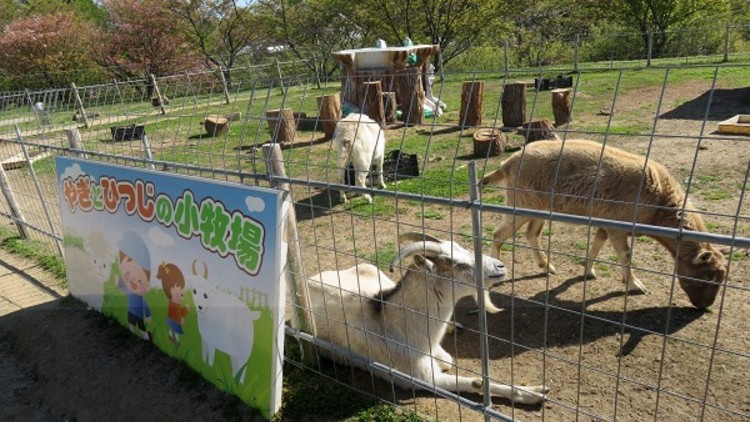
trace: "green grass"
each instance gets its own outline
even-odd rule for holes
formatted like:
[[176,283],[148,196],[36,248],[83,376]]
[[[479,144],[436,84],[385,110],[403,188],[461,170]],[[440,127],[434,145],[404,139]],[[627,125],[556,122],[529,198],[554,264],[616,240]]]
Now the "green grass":
[[66,270],[63,258],[52,252],[52,245],[35,240],[21,239],[16,232],[6,227],[0,227],[0,247],[14,254],[19,255],[39,263],[42,268],[50,272],[63,286],[67,287]]
[[712,189],[700,193],[706,199],[712,201],[719,201],[732,198],[734,195],[727,191],[720,189]]
[[384,270],[388,268],[391,262],[395,256],[397,251],[395,243],[391,242],[387,242],[378,246],[378,250],[370,254],[367,259],[379,268]]
[[418,217],[421,217],[426,219],[441,220],[444,218],[442,214],[438,211],[434,210],[425,210],[417,214]]

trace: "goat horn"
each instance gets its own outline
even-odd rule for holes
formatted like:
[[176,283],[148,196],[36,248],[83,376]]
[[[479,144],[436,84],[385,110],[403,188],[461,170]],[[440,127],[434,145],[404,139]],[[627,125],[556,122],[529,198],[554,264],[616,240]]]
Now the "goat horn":
[[399,244],[409,242],[416,242],[429,241],[439,243],[443,242],[441,240],[430,235],[418,232],[407,232],[402,234],[398,238]]
[[197,275],[197,272],[195,267],[196,261],[196,259],[195,258],[192,262],[192,273],[193,275]]
[[428,241],[421,241],[408,244],[400,249],[399,253],[394,258],[391,263],[390,268],[391,272],[395,271],[396,266],[400,264],[404,260],[410,256],[423,250],[425,254],[429,256],[435,256],[441,253],[442,249],[439,243]]

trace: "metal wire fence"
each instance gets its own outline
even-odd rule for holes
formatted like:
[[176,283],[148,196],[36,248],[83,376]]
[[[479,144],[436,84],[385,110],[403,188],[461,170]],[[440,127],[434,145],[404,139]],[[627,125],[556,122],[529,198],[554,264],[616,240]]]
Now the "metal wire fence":
[[[390,120],[386,107],[376,131],[385,134],[385,188],[350,186],[341,180],[337,149],[332,141],[325,97],[347,93],[340,74],[329,80],[312,73],[277,71],[259,75],[246,68],[223,74],[195,73],[143,80],[6,94],[0,114],[4,200],[0,212],[18,231],[56,251],[65,236],[58,213],[53,155],[83,155],[87,158],[248,184],[288,183],[297,217],[298,237],[291,239],[302,251],[302,268],[293,269],[298,279],[308,280],[313,307],[291,295],[286,315],[313,319],[315,329],[305,332],[290,322],[287,334],[318,347],[313,355],[300,345],[303,358],[286,361],[388,402],[410,408],[429,419],[450,420],[750,420],[748,290],[744,282],[750,270],[750,217],[746,200],[750,155],[747,136],[719,132],[718,123],[750,112],[750,66],[742,64],[677,66],[585,68],[569,76],[567,121],[553,125],[560,110],[538,80],[557,78],[557,70],[446,73],[428,88],[421,76],[415,80],[428,90],[412,87],[413,95],[396,99],[400,120]],[[556,138],[573,149],[573,139],[586,139],[661,163],[686,193],[681,203],[648,203],[645,185],[597,188],[583,179],[570,181],[579,191],[563,191],[565,166],[556,166],[554,186],[547,190],[522,185],[478,187],[478,181],[516,153],[525,160],[535,137]],[[436,263],[432,267],[417,258],[404,258],[401,270],[387,271],[404,246],[399,237],[410,231],[457,243],[472,257],[462,262],[457,249],[441,255],[455,266],[446,272],[435,252],[421,251]],[[684,270],[700,264],[687,252],[708,242],[723,250],[726,280]],[[495,230],[511,224],[511,235],[497,249],[508,275],[499,285],[484,276],[480,251],[489,256]],[[545,404],[523,404],[485,394],[500,391],[496,384],[541,385],[549,389]],[[611,208],[647,214],[652,207],[680,216],[672,224],[658,219],[621,219],[594,212],[594,203],[608,200]],[[367,75],[362,81],[344,80],[359,87],[361,102],[343,105],[344,112],[368,108],[366,82],[379,81],[383,92],[398,91],[401,75]],[[717,291],[709,311],[696,310],[681,288],[687,282]],[[284,176],[274,173],[261,145],[277,144],[281,143]],[[632,270],[644,282],[649,294],[625,291],[622,275]],[[358,265],[359,275],[333,274],[331,286],[323,287],[314,274]],[[594,259],[599,227],[607,230],[615,250],[606,249]],[[553,206],[521,206],[521,196],[540,193]],[[480,128],[503,141],[497,149],[481,148]],[[565,200],[580,200],[591,206],[588,214],[563,210]],[[206,118],[226,118],[227,132],[209,133]],[[143,127],[136,139],[117,139],[117,129]],[[608,171],[599,153],[593,179],[606,180]],[[373,196],[372,204],[357,195],[342,204],[339,189]],[[514,229],[531,220],[526,240],[514,236]],[[522,124],[508,121],[512,110],[523,110]],[[495,314],[476,311],[490,305],[481,292],[500,310]],[[616,196],[630,187],[638,193],[635,200]],[[469,376],[468,392],[451,392]],[[534,257],[543,251],[555,269]],[[596,273],[582,276],[589,261]],[[614,189],[614,198],[606,198],[605,189]],[[705,224],[689,225],[697,215]],[[741,132],[745,126],[738,121],[732,127]],[[292,118],[277,117],[287,109]]]

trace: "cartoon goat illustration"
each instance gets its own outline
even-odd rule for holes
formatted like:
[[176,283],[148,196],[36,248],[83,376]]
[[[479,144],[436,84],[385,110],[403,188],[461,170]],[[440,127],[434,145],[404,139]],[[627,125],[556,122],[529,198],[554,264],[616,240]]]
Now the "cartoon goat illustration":
[[261,315],[259,311],[252,311],[237,297],[219,289],[208,279],[208,266],[203,262],[203,272],[200,276],[196,270],[196,260],[193,260],[189,286],[192,291],[201,339],[202,355],[203,359],[209,366],[213,366],[216,349],[225,353],[231,358],[232,373],[236,374],[242,368],[240,375],[240,383],[244,383],[245,375],[247,371],[243,366],[247,363],[253,348],[254,336],[254,323]]

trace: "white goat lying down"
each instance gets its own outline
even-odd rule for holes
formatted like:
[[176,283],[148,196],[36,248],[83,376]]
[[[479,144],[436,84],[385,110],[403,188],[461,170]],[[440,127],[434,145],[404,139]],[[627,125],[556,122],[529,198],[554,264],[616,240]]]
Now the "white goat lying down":
[[[391,271],[409,257],[414,257],[400,282],[396,283],[373,265],[363,264],[341,271],[327,271],[313,277],[309,283],[310,296],[316,323],[318,337],[367,357],[449,391],[483,393],[482,379],[443,373],[452,367],[453,358],[440,344],[457,301],[462,298],[476,294],[474,254],[451,242],[441,243],[419,240],[405,245],[391,263]],[[493,382],[490,386],[490,393],[520,403],[532,404],[545,400],[547,389],[543,386],[512,386]],[[504,266],[499,260],[484,255],[483,268],[488,284],[499,282],[506,274]],[[351,365],[356,363],[341,356],[329,354],[331,358]],[[392,377],[385,371],[374,370],[377,376],[388,380]],[[409,383],[396,379],[399,385],[410,387]],[[422,234],[411,234],[413,239],[423,239]],[[448,243],[452,244],[452,250],[446,250]]]
[[[346,171],[351,161],[356,174],[356,185],[360,187],[366,187],[366,178],[374,161],[379,175],[378,180],[380,189],[386,187],[383,177],[383,167],[385,143],[384,129],[367,115],[352,113],[339,121],[334,132],[333,139],[334,146],[338,152],[338,166],[340,170],[340,177],[342,185],[346,183]],[[349,202],[343,189],[340,193],[343,202]],[[368,194],[362,195],[371,204],[373,198]]]
[[[685,200],[685,192],[664,166],[652,160],[611,147],[605,147],[596,142],[580,140],[540,141],[530,144],[504,161],[499,169],[482,178],[482,186],[500,181],[507,188],[506,205],[522,208],[528,208],[676,228],[681,225],[687,230],[706,231],[702,216],[695,212],[691,204],[687,203],[683,212],[681,208]],[[709,243],[683,240],[679,244],[676,240],[664,237],[653,237],[669,251],[675,260],[680,285],[696,308],[705,308],[712,304],[726,275],[726,262],[723,254]],[[628,266],[632,256],[627,239],[629,232],[599,228],[586,257],[585,274],[595,278],[593,262],[606,240],[610,238],[623,268],[623,281],[629,290],[645,292],[645,287]],[[503,215],[501,224],[493,233],[492,256],[498,256],[502,243],[528,222],[526,237],[532,248],[537,265],[552,273],[556,272],[542,249],[539,237],[545,220],[519,216]],[[550,190],[555,192],[550,204]]]

